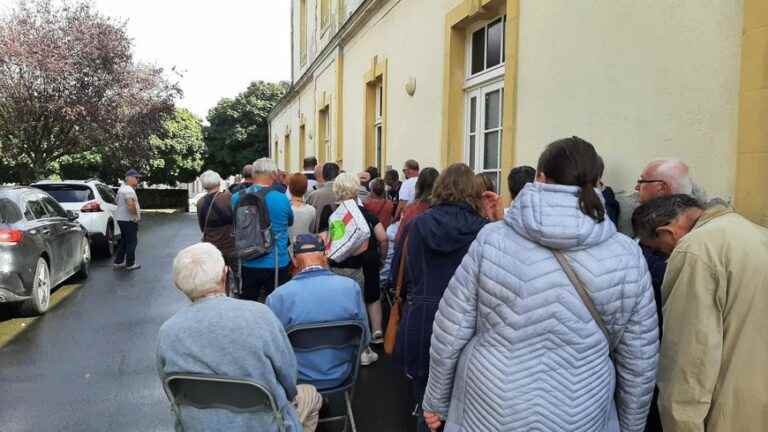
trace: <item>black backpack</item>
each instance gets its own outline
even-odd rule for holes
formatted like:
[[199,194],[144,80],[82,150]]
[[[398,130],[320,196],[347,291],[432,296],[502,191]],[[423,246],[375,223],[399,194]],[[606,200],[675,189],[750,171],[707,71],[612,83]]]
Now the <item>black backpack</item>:
[[274,246],[274,238],[266,200],[266,195],[274,189],[268,187],[264,187],[256,192],[242,191],[240,199],[235,209],[234,220],[235,255],[242,260],[251,260],[265,255],[271,251]]

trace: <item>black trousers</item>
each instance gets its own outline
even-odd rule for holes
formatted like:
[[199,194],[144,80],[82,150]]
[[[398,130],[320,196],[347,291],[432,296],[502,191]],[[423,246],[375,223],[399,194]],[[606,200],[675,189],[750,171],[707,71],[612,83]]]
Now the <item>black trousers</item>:
[[[272,293],[275,288],[275,272],[274,268],[249,268],[244,266],[241,267],[242,287],[240,298],[246,300],[259,301],[260,297],[263,291],[265,297]],[[281,285],[291,280],[289,268],[291,266],[286,266],[278,270],[278,285]]]
[[114,262],[116,264],[122,264],[125,262],[126,266],[132,266],[135,262],[135,253],[138,242],[138,223],[130,221],[118,221],[121,234]]

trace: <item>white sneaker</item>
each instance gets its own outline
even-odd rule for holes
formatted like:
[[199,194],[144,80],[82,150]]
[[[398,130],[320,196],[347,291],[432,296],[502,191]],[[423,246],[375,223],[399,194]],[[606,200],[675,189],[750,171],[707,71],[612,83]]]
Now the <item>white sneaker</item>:
[[384,336],[382,331],[377,331],[373,333],[371,343],[377,345],[383,344],[384,342]]
[[137,270],[141,268],[141,265],[139,264],[133,264],[135,265],[125,267],[125,270],[130,271]]
[[125,268],[126,266],[126,264],[124,263],[119,263],[121,264],[114,263],[113,265],[113,269],[116,270],[121,270]]
[[377,353],[376,353],[368,347],[361,353],[360,359],[360,364],[363,366],[367,366],[372,364],[377,361],[379,357]]

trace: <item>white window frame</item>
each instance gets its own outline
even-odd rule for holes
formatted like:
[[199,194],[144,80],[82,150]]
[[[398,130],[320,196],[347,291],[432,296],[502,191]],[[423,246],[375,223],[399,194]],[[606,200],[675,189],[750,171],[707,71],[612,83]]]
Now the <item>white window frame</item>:
[[327,0],[327,5],[328,9],[327,16],[327,22],[323,23],[323,4],[325,0],[318,0],[319,14],[319,25],[320,29],[321,37],[325,35],[330,27],[333,20],[333,7],[332,0]]
[[[506,64],[505,52],[506,48],[506,15],[501,15],[490,20],[481,22],[468,27],[467,32],[465,51],[467,54],[466,69],[465,73],[467,84],[465,87],[475,85],[480,82],[495,78],[499,75],[503,76]],[[472,42],[474,33],[482,29],[485,29],[484,60],[484,66],[487,59],[488,41],[488,27],[492,24],[501,19],[502,25],[501,58],[501,62],[497,65],[490,68],[485,68],[481,71],[473,75],[472,72],[472,63],[473,49]]]
[[[506,15],[501,15],[492,19],[474,24],[467,28],[466,46],[465,79],[464,85],[465,95],[465,117],[464,160],[477,174],[495,173],[497,177],[497,192],[501,191],[501,164],[503,144],[504,81],[506,69]],[[474,33],[484,28],[485,33],[484,55],[484,67],[487,60],[488,40],[488,27],[500,20],[502,24],[501,61],[498,65],[483,70],[473,75],[472,70],[472,62],[473,50],[472,41]],[[500,91],[500,103],[498,128],[485,129],[485,101],[486,95],[496,91]],[[485,143],[486,133],[498,132],[499,139],[496,165],[496,169],[489,169],[485,167]],[[471,124],[471,102],[472,98],[476,98],[475,132],[472,132]],[[472,154],[471,141],[474,136],[474,151]]]
[[333,162],[332,156],[331,141],[331,113],[330,106],[329,104],[324,113],[325,117],[325,133],[323,138],[322,136],[325,152],[326,162]]
[[[466,109],[465,120],[465,130],[464,161],[478,174],[497,173],[497,191],[501,190],[501,156],[503,145],[503,122],[504,100],[504,81],[497,80],[479,87],[465,93],[465,105]],[[485,100],[487,95],[496,91],[500,92],[499,120],[496,128],[485,129]],[[486,133],[498,132],[498,146],[496,168],[485,168],[485,145]],[[474,132],[472,131],[471,116],[471,102],[474,97],[476,101],[476,111]],[[472,154],[471,141],[474,136],[474,154]]]

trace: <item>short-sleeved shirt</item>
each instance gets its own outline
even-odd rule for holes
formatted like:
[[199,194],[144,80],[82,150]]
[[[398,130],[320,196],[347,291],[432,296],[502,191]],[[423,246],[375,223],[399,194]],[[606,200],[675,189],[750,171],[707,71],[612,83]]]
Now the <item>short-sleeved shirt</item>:
[[292,208],[294,215],[294,224],[289,230],[291,240],[294,241],[297,236],[303,234],[310,234],[311,225],[314,221],[316,217],[316,212],[315,208],[307,204],[303,204],[299,207],[294,207]]
[[399,201],[404,202],[407,204],[409,204],[416,199],[416,187],[417,177],[413,177],[404,181],[401,186],[399,192]]
[[[119,188],[117,196],[117,208],[115,216],[116,220],[121,221],[131,221],[136,222],[140,219],[139,212],[139,204],[136,192],[131,186],[124,184]],[[132,200],[131,199],[135,201],[137,213],[135,218],[128,207],[128,200]]]
[[[289,237],[288,230],[293,223],[293,213],[290,202],[282,191],[272,189],[266,195],[266,202],[273,234],[276,239],[276,247],[278,254],[278,264],[281,269],[290,263],[288,252]],[[253,260],[243,261],[242,266],[250,268],[275,268],[275,247],[267,254]],[[245,190],[234,194],[232,198],[232,208],[236,209],[242,193],[256,193],[264,186],[258,185],[254,185]]]

